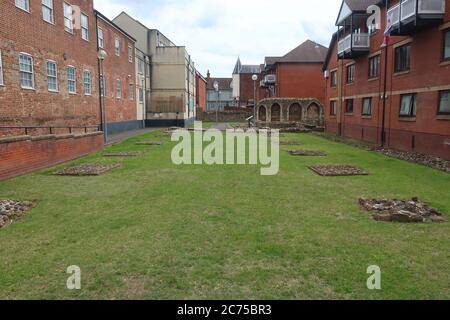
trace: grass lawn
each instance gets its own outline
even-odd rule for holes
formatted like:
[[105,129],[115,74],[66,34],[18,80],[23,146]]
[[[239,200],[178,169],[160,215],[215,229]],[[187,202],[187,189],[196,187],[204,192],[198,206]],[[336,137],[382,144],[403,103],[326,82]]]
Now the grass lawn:
[[[280,171],[277,176],[260,176],[260,166],[174,166],[170,157],[174,142],[159,146],[136,146],[135,141],[169,139],[157,131],[127,141],[106,149],[110,151],[144,150],[147,154],[142,158],[103,159],[100,152],[70,163],[123,161],[123,167],[100,177],[62,177],[49,175],[55,168],[44,170],[0,183],[0,199],[36,200],[37,206],[18,222],[0,230],[0,299],[40,298],[51,299],[95,298],[106,299],[134,298],[142,299],[410,299],[450,298],[450,222],[439,224],[404,224],[376,222],[356,204],[359,197],[394,198],[409,198],[416,196],[447,214],[450,220],[450,175],[428,168],[305,134],[286,134],[283,140],[297,140],[303,142],[301,148],[326,151],[328,157],[309,158],[291,157],[285,150],[300,148],[295,146],[281,146]],[[314,164],[351,164],[366,168],[372,175],[352,177],[320,177],[306,168]],[[66,267],[77,264],[82,270],[82,290],[70,291],[66,288]],[[379,265],[382,272],[382,290],[370,291],[366,286],[368,265]]]

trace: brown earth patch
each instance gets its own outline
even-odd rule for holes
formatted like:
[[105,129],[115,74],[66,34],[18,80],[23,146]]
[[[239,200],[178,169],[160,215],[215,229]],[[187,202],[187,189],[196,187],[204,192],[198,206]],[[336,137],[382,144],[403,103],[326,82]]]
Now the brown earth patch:
[[68,176],[96,176],[104,174],[114,169],[118,168],[122,166],[122,164],[111,164],[89,163],[85,163],[87,164],[82,164],[60,170],[55,173],[55,175]]

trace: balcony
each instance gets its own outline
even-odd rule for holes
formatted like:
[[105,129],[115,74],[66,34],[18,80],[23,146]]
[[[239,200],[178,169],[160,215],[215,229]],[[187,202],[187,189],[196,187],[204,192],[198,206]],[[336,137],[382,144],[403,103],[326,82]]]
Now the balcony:
[[338,57],[341,59],[347,59],[354,58],[358,56],[363,55],[368,53],[370,48],[370,35],[367,33],[354,33],[348,35],[344,38],[338,42]]
[[392,35],[410,35],[432,25],[442,23],[445,13],[445,0],[402,0],[400,3],[392,7],[388,11],[388,18],[392,25]]
[[267,85],[271,85],[276,84],[276,75],[270,74],[271,75],[266,75],[264,79],[264,81]]

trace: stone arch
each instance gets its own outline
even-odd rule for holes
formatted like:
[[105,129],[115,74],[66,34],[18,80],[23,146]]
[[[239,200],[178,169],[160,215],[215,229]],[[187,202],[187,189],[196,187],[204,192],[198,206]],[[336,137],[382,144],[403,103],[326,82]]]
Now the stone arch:
[[320,125],[322,112],[321,109],[321,107],[315,102],[313,102],[308,106],[306,114],[306,119],[309,124],[316,125],[316,126]]
[[294,103],[289,106],[289,110],[288,115],[289,113],[289,117],[288,121],[295,122],[300,122],[302,119],[302,108],[300,104],[298,103]]
[[274,103],[271,108],[271,122],[281,122],[281,107],[278,103]]
[[264,105],[260,105],[258,109],[258,121],[265,122],[267,121],[267,109]]

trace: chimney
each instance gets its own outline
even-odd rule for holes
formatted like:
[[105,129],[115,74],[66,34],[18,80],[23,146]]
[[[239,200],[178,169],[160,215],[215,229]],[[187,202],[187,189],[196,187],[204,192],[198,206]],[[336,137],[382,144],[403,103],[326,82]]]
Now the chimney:
[[209,81],[210,77],[210,72],[208,69],[207,74],[207,78]]

